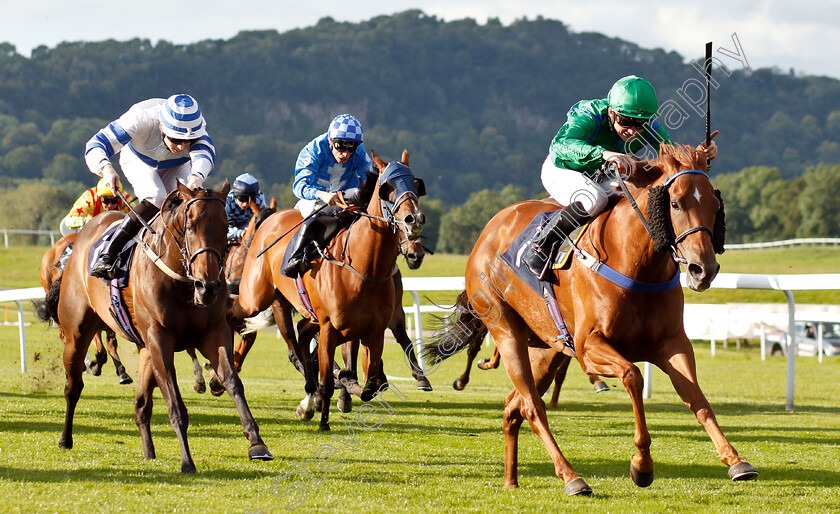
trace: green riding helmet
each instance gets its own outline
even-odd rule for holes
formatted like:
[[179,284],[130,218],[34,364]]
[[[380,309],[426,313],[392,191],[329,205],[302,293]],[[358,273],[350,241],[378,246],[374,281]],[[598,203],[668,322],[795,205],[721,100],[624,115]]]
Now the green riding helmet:
[[648,120],[654,117],[658,108],[658,102],[654,88],[649,81],[634,75],[630,75],[619,79],[610,90],[607,97],[608,103],[612,110],[623,116],[640,119]]

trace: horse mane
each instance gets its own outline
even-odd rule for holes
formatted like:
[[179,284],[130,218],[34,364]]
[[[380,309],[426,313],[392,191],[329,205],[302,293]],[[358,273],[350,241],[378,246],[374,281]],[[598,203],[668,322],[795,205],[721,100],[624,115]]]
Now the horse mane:
[[700,152],[695,148],[688,145],[673,143],[675,144],[664,144],[660,145],[659,154],[658,158],[654,161],[654,165],[660,168],[666,177],[674,174],[683,169],[693,169],[705,172],[708,172],[708,164],[704,153]]

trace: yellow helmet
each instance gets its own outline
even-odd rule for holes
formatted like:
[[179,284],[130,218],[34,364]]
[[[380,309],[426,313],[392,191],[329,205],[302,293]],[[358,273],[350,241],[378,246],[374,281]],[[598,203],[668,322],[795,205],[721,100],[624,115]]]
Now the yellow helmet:
[[[105,179],[103,178],[98,181],[97,187],[97,197],[108,196],[117,196],[106,183]],[[121,185],[120,187],[121,193],[122,191]]]

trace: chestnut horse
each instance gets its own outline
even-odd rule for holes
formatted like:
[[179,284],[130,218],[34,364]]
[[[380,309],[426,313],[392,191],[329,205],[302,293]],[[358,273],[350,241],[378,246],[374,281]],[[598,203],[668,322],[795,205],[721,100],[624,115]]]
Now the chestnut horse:
[[[93,335],[93,341],[95,348],[94,360],[89,362],[86,359],[86,364],[94,376],[99,376],[109,354],[112,358],[120,385],[130,384],[134,381],[128,374],[118,355],[116,334],[107,327],[104,331],[105,335],[105,342],[104,346],[100,330]],[[46,251],[42,258],[40,270],[40,281],[45,293],[49,291],[51,284],[60,277],[66,262],[59,262],[66,247],[71,247],[68,251],[72,251],[72,246],[77,236],[75,231],[57,240],[56,244]],[[45,305],[39,305],[36,309],[40,321],[49,321],[49,316],[46,312]]]
[[[683,327],[683,295],[675,259],[685,265],[687,286],[696,291],[706,291],[720,268],[714,253],[722,253],[725,234],[722,201],[708,179],[706,157],[688,146],[662,145],[657,160],[641,163],[626,186],[640,211],[625,198],[592,221],[576,249],[576,257],[566,269],[556,270],[550,278],[568,334],[563,334],[562,321],[553,321],[545,300],[518,278],[500,256],[538,213],[557,208],[548,201],[528,201],[515,204],[497,213],[486,226],[475,245],[467,263],[465,291],[458,296],[456,313],[427,347],[432,357],[445,358],[489,331],[494,338],[514,387],[505,400],[503,427],[505,438],[505,486],[517,487],[517,445],[520,426],[526,418],[552,457],[556,475],[564,480],[566,494],[591,494],[591,489],[562,454],[548,426],[545,404],[541,397],[549,387],[562,360],[575,356],[585,373],[619,378],[631,397],[635,423],[634,442],[639,451],[631,459],[630,476],[638,486],[648,486],[653,481],[653,465],[642,397],[643,377],[634,362],[649,361],[669,375],[675,389],[706,430],[733,480],[752,479],[758,472],[743,459],[725,437],[697,381],[693,349]],[[650,231],[639,219],[650,220]],[[498,273],[489,276],[491,266]]]
[[[417,200],[425,191],[421,180],[415,178],[408,166],[408,151],[403,151],[401,163],[392,162],[387,165],[373,153],[373,162],[380,172],[367,211],[356,211],[361,217],[346,229],[340,230],[333,238],[323,256],[315,259],[310,269],[304,274],[301,280],[311,302],[311,313],[301,297],[295,280],[283,274],[283,259],[290,237],[282,237],[303,221],[298,210],[280,211],[266,221],[258,230],[246,259],[239,295],[230,310],[232,327],[241,326],[242,321],[268,308],[278,294],[305,317],[319,320],[318,361],[320,376],[318,391],[323,403],[319,428],[323,431],[329,430],[329,405],[334,389],[333,365],[336,347],[347,341],[360,338],[363,348],[363,366],[366,377],[364,389],[356,385],[352,392],[364,401],[369,401],[377,392],[376,379],[380,365],[385,330],[392,315],[395,301],[393,280],[399,248],[399,237],[396,232],[403,231],[410,240],[419,239],[425,219]],[[297,410],[301,419],[309,419],[314,411],[314,376],[307,370],[306,396]]]
[[[203,189],[192,190],[181,184],[165,199],[160,213],[150,225],[154,232],[144,234],[133,259],[127,285],[121,292],[126,312],[132,321],[140,350],[138,388],[135,400],[135,421],[139,428],[145,459],[156,458],[150,430],[153,387],[159,386],[168,409],[170,422],[180,443],[182,472],[196,472],[187,441],[188,414],[177,385],[173,353],[193,346],[210,360],[235,403],[245,434],[250,443],[249,454],[250,459],[269,460],[273,458],[263,442],[244,395],[242,384],[231,364],[232,335],[226,321],[227,285],[222,272],[222,258],[227,228],[224,200],[230,186],[227,180],[221,192]],[[104,281],[89,275],[87,270],[88,254],[92,246],[109,226],[122,220],[123,213],[109,212],[96,217],[79,232],[73,252],[62,276],[53,284],[47,297],[47,304],[60,327],[60,333],[65,345],[64,360],[67,380],[65,390],[67,408],[64,429],[58,444],[62,448],[73,448],[72,425],[75,409],[83,387],[84,357],[93,334],[107,326],[132,340],[111,314],[112,304],[109,288]]]

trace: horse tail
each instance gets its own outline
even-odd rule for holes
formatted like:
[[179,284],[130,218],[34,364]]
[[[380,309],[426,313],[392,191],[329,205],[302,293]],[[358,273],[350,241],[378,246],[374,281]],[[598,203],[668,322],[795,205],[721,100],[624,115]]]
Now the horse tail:
[[487,328],[482,321],[475,314],[469,304],[469,299],[466,291],[462,291],[458,296],[452,313],[444,317],[438,318],[441,324],[424,346],[423,355],[430,362],[437,363],[451,356],[469,346],[480,345],[487,332]]
[[60,275],[56,280],[51,283],[47,292],[44,304],[43,309],[36,309],[36,313],[41,321],[47,321],[51,319],[58,325],[58,308],[60,287],[63,275]]
[[272,309],[270,308],[260,312],[254,316],[244,320],[244,328],[239,334],[243,336],[271,326],[276,325],[276,323]]

